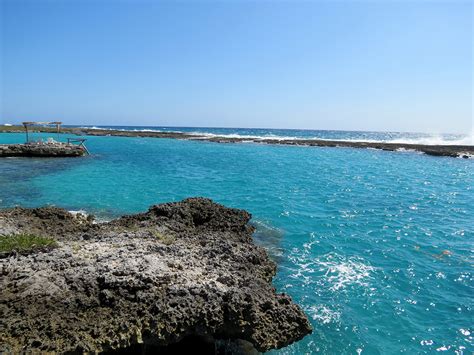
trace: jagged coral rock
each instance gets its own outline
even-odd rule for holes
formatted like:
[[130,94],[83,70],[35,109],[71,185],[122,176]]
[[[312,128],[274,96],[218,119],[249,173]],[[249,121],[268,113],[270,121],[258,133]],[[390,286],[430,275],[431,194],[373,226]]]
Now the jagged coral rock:
[[20,232],[34,230],[36,234],[54,236],[59,246],[47,252],[40,252],[27,255],[12,255],[0,259],[1,290],[0,351],[13,352],[36,350],[62,352],[98,352],[131,347],[141,343],[160,346],[173,344],[188,336],[211,337],[215,339],[241,339],[250,342],[259,352],[282,347],[302,338],[312,330],[304,312],[286,295],[277,293],[271,284],[276,268],[263,249],[254,244],[251,236],[253,229],[248,223],[251,217],[246,211],[228,208],[203,198],[193,198],[178,202],[153,206],[145,213],[121,217],[108,223],[94,224],[91,219],[71,215],[66,211],[51,207],[32,209],[18,208],[0,211],[0,231]]

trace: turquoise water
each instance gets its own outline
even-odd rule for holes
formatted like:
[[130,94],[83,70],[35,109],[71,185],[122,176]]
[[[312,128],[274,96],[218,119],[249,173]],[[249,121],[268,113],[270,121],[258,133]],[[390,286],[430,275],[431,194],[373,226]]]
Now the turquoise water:
[[[473,308],[474,160],[431,157],[415,153],[343,148],[294,147],[251,144],[226,144],[146,138],[88,137],[87,146],[94,153],[90,157],[75,159],[28,159],[10,158],[0,160],[0,207],[53,204],[72,210],[84,210],[106,219],[122,214],[146,210],[152,204],[195,196],[206,196],[226,205],[250,210],[257,229],[255,239],[265,247],[278,264],[278,273],[274,283],[278,290],[289,293],[306,311],[314,327],[314,333],[296,344],[276,352],[284,354],[320,353],[327,354],[351,354],[436,353],[469,354],[473,352],[474,313]],[[17,134],[0,134],[0,143],[21,142],[24,136]]]

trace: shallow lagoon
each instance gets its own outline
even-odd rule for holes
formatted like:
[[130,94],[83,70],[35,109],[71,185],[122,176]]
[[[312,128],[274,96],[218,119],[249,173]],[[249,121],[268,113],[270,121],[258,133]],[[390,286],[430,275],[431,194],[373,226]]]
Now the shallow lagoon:
[[[410,152],[388,152],[359,149],[273,146],[253,144],[225,144],[146,138],[88,137],[87,146],[93,153],[91,157],[68,159],[26,159],[16,158],[0,160],[0,207],[53,204],[72,210],[85,210],[104,219],[145,210],[152,204],[178,200],[191,196],[205,196],[229,206],[247,209],[253,214],[257,241],[266,247],[280,267],[274,285],[281,291],[289,293],[305,310],[312,321],[314,333],[299,343],[279,351],[285,354],[298,354],[319,351],[323,353],[430,353],[436,350],[468,354],[473,351],[473,298],[474,160],[430,157]],[[22,142],[23,134],[0,134],[0,143]]]

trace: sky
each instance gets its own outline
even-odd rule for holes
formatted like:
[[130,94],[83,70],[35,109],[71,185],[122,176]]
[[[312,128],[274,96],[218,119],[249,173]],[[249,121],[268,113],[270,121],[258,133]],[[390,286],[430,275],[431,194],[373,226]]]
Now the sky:
[[26,120],[60,120],[68,124],[282,128],[460,133],[473,134],[473,5],[471,1],[390,0],[384,1],[318,1],[229,1],[24,0],[0,0],[0,59],[0,123],[14,123]]

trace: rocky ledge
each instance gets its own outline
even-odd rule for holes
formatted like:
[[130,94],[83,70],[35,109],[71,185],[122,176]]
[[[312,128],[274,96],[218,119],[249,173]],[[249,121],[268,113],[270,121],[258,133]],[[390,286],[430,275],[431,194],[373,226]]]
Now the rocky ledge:
[[50,144],[46,143],[42,144],[32,143],[27,144],[0,144],[0,157],[76,157],[85,155],[86,151],[81,146],[70,144],[58,143]]
[[[82,128],[63,128],[64,133],[79,135],[102,136],[137,137],[165,138],[172,139],[207,141],[218,143],[250,143],[297,146],[325,147],[368,148],[389,151],[417,151],[432,156],[462,158],[474,158],[474,145],[432,145],[403,143],[381,142],[347,141],[337,140],[313,139],[283,139],[240,137],[210,136],[192,133],[176,132],[154,131],[131,131],[112,129]],[[16,126],[0,126],[0,132],[11,133],[23,133],[22,127]],[[41,132],[54,132],[53,129],[46,127],[39,127],[34,131]]]
[[286,294],[277,294],[271,283],[277,269],[264,250],[253,243],[252,236],[253,229],[248,223],[251,217],[246,211],[228,208],[203,198],[192,198],[178,202],[152,206],[147,212],[123,217],[106,223],[96,223],[89,217],[74,215],[62,209],[51,207],[31,209],[17,208],[0,210],[0,239],[12,234],[27,233],[55,238],[57,244],[55,248],[22,254],[14,253],[0,255],[0,312],[0,353],[36,352],[103,352],[144,349],[165,349],[187,341],[195,351],[199,342],[207,344],[207,352],[214,353],[218,346],[252,345],[253,349],[261,352],[286,346],[302,338],[312,331],[304,312]]

